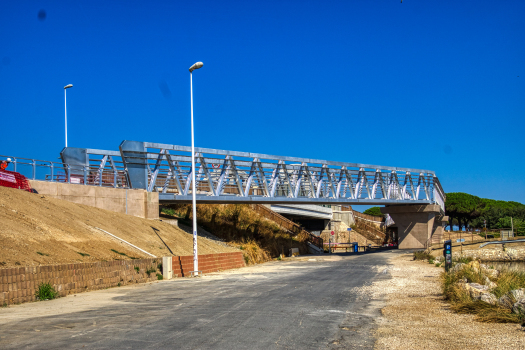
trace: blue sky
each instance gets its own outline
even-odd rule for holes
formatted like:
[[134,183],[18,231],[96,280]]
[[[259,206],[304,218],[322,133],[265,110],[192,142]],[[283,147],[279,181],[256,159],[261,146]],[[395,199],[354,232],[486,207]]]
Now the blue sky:
[[446,192],[461,191],[488,198],[525,202],[525,134],[525,37],[525,1],[371,1],[198,1],[1,1],[0,6],[0,114],[2,129],[0,154],[54,161],[64,145],[64,113],[63,86],[72,82],[74,87],[68,90],[68,137],[70,146],[116,150],[122,139],[190,145],[189,65],[202,60],[205,66],[194,73],[196,145],[202,147],[435,170]]

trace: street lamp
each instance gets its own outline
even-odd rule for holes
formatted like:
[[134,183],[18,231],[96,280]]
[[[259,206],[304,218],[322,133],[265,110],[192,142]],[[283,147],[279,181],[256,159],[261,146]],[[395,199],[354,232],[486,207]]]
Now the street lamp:
[[194,266],[194,276],[198,276],[198,264],[197,241],[197,225],[196,202],[196,196],[195,173],[196,172],[195,165],[194,136],[193,113],[193,97],[192,78],[192,74],[193,70],[203,67],[203,62],[197,62],[189,68],[190,76],[190,85],[191,107],[191,148],[192,152],[191,156],[192,162],[192,195],[193,217],[193,244]]
[[67,147],[67,111],[66,95],[66,91],[69,87],[70,88],[74,86],[71,84],[67,84],[69,85],[64,86],[64,91],[65,109],[65,147]]

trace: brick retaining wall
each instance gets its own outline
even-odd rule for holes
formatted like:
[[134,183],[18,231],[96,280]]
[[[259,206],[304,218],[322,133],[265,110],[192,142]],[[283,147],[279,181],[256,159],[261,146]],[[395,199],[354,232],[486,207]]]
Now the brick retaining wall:
[[[213,254],[203,255],[199,255],[199,270],[203,273],[208,273],[235,268],[244,267],[245,263],[242,252],[234,252],[232,253]],[[190,271],[194,271],[193,264],[193,256],[184,256],[178,257],[174,256],[172,260],[173,277],[185,277],[190,276]]]
[[[23,267],[4,269],[0,269],[0,306],[16,304],[37,300],[35,294],[40,283],[50,283],[61,296],[93,290],[102,289],[135,283],[143,283],[157,280],[156,273],[161,271],[157,270],[148,276],[146,270],[157,267],[162,262],[162,258],[151,258],[147,259],[123,260],[100,262],[39,266]],[[199,269],[205,273],[213,272],[235,268],[244,267],[245,265],[242,252],[216,254],[199,255]],[[172,256],[173,266],[173,277],[189,276],[189,271],[193,271],[193,256]],[[139,266],[139,272],[134,268]]]

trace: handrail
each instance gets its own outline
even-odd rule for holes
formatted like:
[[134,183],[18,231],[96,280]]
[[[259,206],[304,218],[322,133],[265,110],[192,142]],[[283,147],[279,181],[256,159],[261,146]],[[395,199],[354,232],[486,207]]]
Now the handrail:
[[312,234],[312,233],[305,230],[299,225],[281,215],[266,207],[262,205],[258,204],[252,204],[251,207],[252,209],[262,216],[279,224],[281,228],[285,229],[294,235],[305,235],[308,237],[308,241],[313,244],[322,249],[323,247],[323,239]]
[[[87,166],[75,165],[65,163],[11,156],[0,155],[0,159],[4,159],[11,158],[11,162],[13,166],[13,171],[23,174],[30,180],[35,180],[53,182],[60,182],[74,184],[79,184],[96,186],[128,188],[127,172],[122,165],[115,165],[115,167],[108,169],[101,166],[91,165]],[[25,168],[21,168],[29,165],[29,171]]]
[[357,228],[359,234],[363,236],[368,240],[370,240],[377,244],[384,244],[386,240],[387,237],[385,233],[370,226],[363,221],[358,218],[356,218],[356,230]]
[[480,246],[479,248],[482,248],[487,245],[492,244],[504,244],[520,242],[525,242],[525,239],[516,239],[518,240],[514,240],[496,241],[488,242],[481,245]]

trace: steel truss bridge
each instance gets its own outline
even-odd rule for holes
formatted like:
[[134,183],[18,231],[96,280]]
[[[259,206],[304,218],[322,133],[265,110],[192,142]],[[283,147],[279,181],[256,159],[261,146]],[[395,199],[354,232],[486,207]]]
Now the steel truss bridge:
[[[201,203],[331,204],[378,205],[411,204],[439,204],[444,211],[445,194],[434,171],[332,161],[200,148],[195,148],[197,200]],[[181,202],[192,202],[191,186],[191,147],[147,142],[123,141],[119,147],[119,151],[112,151],[66,147],[61,153],[64,169],[64,181],[103,186],[135,188],[159,193],[160,203]]]

